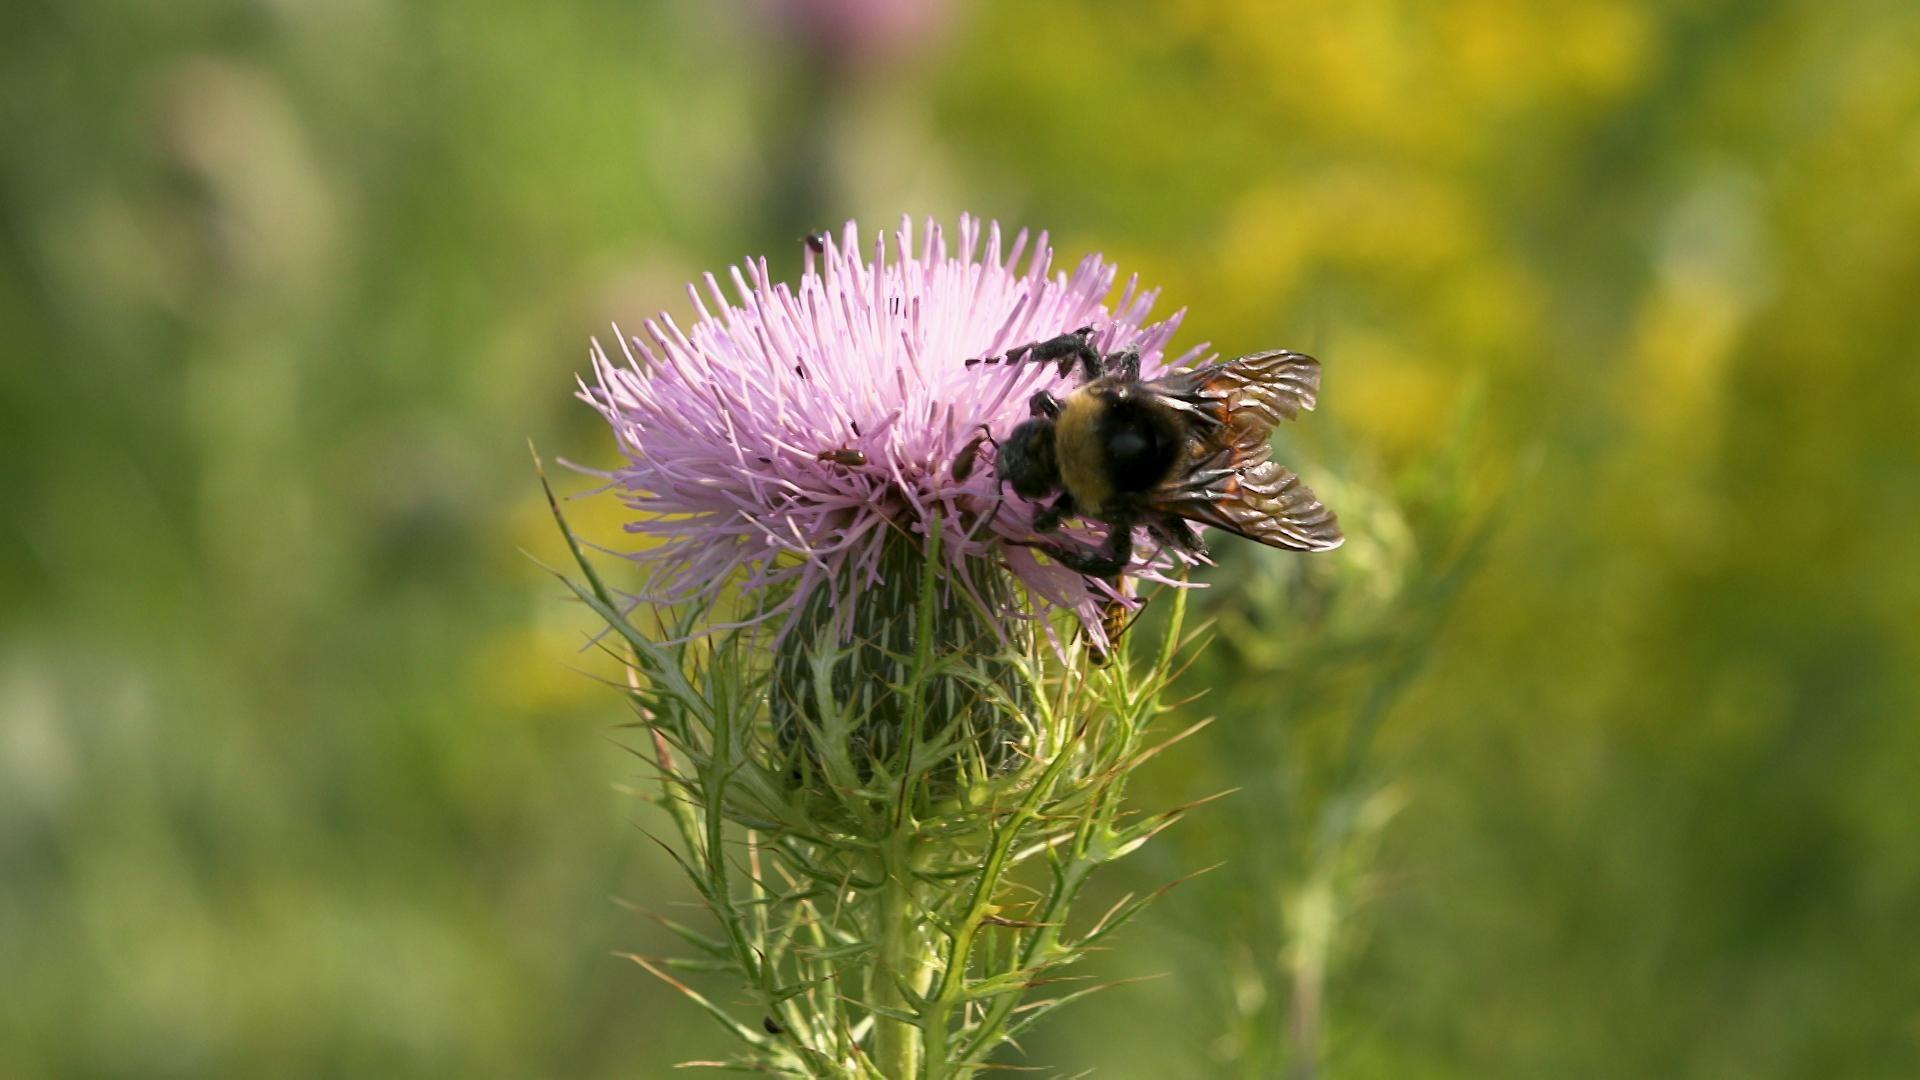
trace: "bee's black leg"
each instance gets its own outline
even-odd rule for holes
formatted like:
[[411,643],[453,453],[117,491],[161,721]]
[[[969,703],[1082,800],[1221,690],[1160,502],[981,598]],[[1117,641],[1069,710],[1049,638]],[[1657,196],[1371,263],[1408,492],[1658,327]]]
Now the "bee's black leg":
[[1164,514],[1148,521],[1148,529],[1157,539],[1191,555],[1203,558],[1209,554],[1204,542],[1186,520],[1171,514]]
[[1064,518],[1077,513],[1077,506],[1070,492],[1063,491],[1050,505],[1036,513],[1033,518],[1033,527],[1036,532],[1051,532],[1058,528]]
[[1139,377],[1141,358],[1138,346],[1133,345],[1106,355],[1103,359],[1103,366],[1106,372],[1117,375],[1120,380],[1127,382],[1137,381]]
[[1030,414],[1034,417],[1039,417],[1049,419],[1057,419],[1061,412],[1062,406],[1061,402],[1050,393],[1046,391],[1041,391],[1034,394],[1030,399]]
[[1050,541],[1036,545],[1052,558],[1071,569],[1091,577],[1112,578],[1120,574],[1132,557],[1132,528],[1130,523],[1112,523],[1106,541],[1098,548],[1058,541]]
[[1086,326],[1072,332],[1039,342],[1030,343],[1007,350],[1002,357],[968,360],[967,364],[982,363],[1014,363],[1026,361],[1056,362],[1063,377],[1070,372],[1077,361],[1082,366],[1083,381],[1098,378],[1104,373],[1103,356],[1090,344],[1094,327]]
[[1044,362],[1050,361],[1058,363],[1059,373],[1064,376],[1072,370],[1077,360],[1082,367],[1084,380],[1097,379],[1103,372],[1102,356],[1091,346],[1092,326],[1086,326],[1072,332],[1013,350],[1006,354],[1009,362],[1026,359]]

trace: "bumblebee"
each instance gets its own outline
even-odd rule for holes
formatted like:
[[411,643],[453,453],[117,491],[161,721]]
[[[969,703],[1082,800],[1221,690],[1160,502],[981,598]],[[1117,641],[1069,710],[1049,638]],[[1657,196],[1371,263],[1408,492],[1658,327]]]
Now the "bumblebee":
[[[1055,537],[1026,543],[1066,566],[1090,577],[1116,578],[1132,557],[1135,529],[1143,526],[1157,542],[1200,558],[1208,551],[1190,523],[1207,524],[1273,547],[1302,551],[1332,550],[1344,541],[1335,515],[1291,471],[1271,460],[1270,433],[1276,424],[1316,405],[1320,367],[1315,358],[1289,350],[1268,351],[1142,381],[1137,346],[1103,354],[1092,345],[1093,327],[966,363],[1053,362],[1064,378],[1078,364],[1081,384],[1062,400],[1043,390],[1029,400],[1031,416],[995,444],[998,476],[1026,501],[1050,500],[1032,518],[1036,534],[1053,533],[1065,518],[1077,515],[1107,525],[1105,541],[1096,547]],[[985,429],[956,458],[955,475],[965,478],[982,443],[995,441]]]

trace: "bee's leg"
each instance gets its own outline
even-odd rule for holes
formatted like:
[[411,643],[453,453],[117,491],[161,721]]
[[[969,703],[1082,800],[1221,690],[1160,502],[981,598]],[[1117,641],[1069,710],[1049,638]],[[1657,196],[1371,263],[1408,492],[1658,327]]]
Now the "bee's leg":
[[1163,514],[1147,521],[1150,533],[1168,545],[1195,557],[1204,558],[1208,555],[1208,549],[1203,540],[1185,519],[1171,514]]
[[1063,491],[1051,504],[1034,515],[1032,524],[1035,531],[1043,533],[1056,530],[1064,518],[1077,513],[1077,506],[1071,493]]
[[1050,393],[1044,390],[1036,393],[1029,400],[1031,416],[1039,418],[1057,419],[1062,411],[1062,403]]
[[1130,523],[1113,523],[1104,543],[1096,549],[1064,541],[1049,541],[1035,545],[1059,563],[1087,576],[1105,578],[1113,578],[1120,574],[1132,557],[1132,528]]
[[1140,351],[1137,345],[1131,345],[1125,348],[1108,354],[1103,358],[1102,365],[1106,373],[1116,375],[1122,382],[1138,381],[1141,361]]
[[1001,358],[977,358],[966,361],[969,366],[978,363],[1014,363],[1027,361],[1056,362],[1062,376],[1071,372],[1076,361],[1082,366],[1084,381],[1100,377],[1104,373],[1103,357],[1091,344],[1093,326],[1086,326],[1077,330],[1045,341],[1030,343],[1007,350]]

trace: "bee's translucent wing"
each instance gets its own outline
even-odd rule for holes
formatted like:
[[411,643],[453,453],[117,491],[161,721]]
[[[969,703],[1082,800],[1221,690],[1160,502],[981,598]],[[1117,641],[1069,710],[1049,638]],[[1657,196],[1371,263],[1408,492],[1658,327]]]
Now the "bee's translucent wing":
[[1191,470],[1176,474],[1155,491],[1150,502],[1157,509],[1206,525],[1217,527],[1270,546],[1300,551],[1323,551],[1339,547],[1345,541],[1336,516],[1294,473],[1270,459],[1265,434],[1243,429],[1242,439],[1215,449]]
[[1336,517],[1295,474],[1270,460],[1269,436],[1276,423],[1315,408],[1321,367],[1313,357],[1288,350],[1275,350],[1167,375],[1146,384],[1164,400],[1195,415],[1195,437],[1189,461],[1154,492],[1150,501],[1157,509],[1276,547],[1305,551],[1330,550],[1344,542]]
[[1188,371],[1177,371],[1144,384],[1154,393],[1217,424],[1226,425],[1238,431],[1253,430],[1264,436],[1282,419],[1290,420],[1316,407],[1321,367],[1313,357],[1286,349],[1258,353]]

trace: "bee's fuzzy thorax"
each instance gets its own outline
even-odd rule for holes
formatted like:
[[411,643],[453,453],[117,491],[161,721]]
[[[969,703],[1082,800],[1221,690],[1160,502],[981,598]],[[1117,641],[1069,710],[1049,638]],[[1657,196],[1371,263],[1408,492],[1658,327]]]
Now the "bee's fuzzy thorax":
[[1104,451],[1101,444],[1100,420],[1105,404],[1094,387],[1082,387],[1066,397],[1056,423],[1055,450],[1063,483],[1083,513],[1098,517],[1113,492],[1113,486],[1104,463]]
[[[1080,512],[1096,517],[1116,508],[1115,504],[1157,482],[1178,458],[1183,441],[1183,422],[1173,409],[1150,394],[1140,394],[1132,383],[1103,378],[1069,394],[1056,423],[1055,445],[1062,483],[1074,498]],[[1154,460],[1129,462],[1116,457],[1117,439],[1129,431],[1146,435],[1153,445],[1147,454]]]

